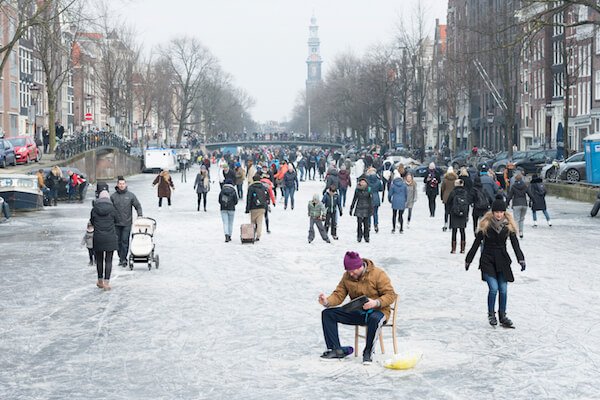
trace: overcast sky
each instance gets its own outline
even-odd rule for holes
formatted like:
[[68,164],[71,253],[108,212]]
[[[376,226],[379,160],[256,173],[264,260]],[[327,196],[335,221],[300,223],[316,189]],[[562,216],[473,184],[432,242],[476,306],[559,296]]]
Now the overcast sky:
[[[412,14],[417,0],[204,0],[197,1],[181,0],[131,0],[124,3],[115,2],[115,11],[134,25],[141,40],[146,48],[165,42],[173,37],[181,35],[196,36],[220,60],[222,67],[234,77],[236,85],[246,90],[256,101],[256,105],[251,111],[254,119],[260,121],[289,119],[298,93],[305,88],[308,29],[313,11],[317,19],[323,63],[323,77],[336,54],[350,50],[360,56],[368,47],[378,43],[387,43],[394,37],[398,19]],[[432,37],[435,17],[445,24],[447,0],[422,0],[431,24]]]

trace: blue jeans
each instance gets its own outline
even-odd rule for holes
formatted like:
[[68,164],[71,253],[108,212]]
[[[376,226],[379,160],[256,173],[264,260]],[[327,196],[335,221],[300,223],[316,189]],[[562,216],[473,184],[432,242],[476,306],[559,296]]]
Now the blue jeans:
[[78,187],[77,186],[73,186],[69,184],[68,189],[68,199],[69,201],[73,200],[74,196],[76,199],[77,194],[78,190],[77,192]]
[[[547,210],[541,210],[543,213],[547,221],[551,220],[550,219],[549,212],[548,214]],[[534,223],[536,220],[537,222],[537,218],[536,211],[534,210],[532,210],[532,215]]]
[[285,187],[284,190],[284,206],[287,207],[288,202],[288,198],[290,198],[291,202],[291,206],[293,209],[294,205],[294,201],[295,187]]
[[[375,310],[367,316],[362,312],[358,311],[348,312],[338,307],[328,308],[322,311],[322,325],[327,349],[333,350],[341,348],[338,331],[338,323],[349,325],[367,325],[367,335],[364,353],[371,353],[373,348],[373,343],[380,328],[385,322],[385,316],[381,311]],[[367,320],[365,324],[365,317]]]
[[231,236],[232,232],[235,214],[235,210],[221,210],[221,215],[223,223],[224,234],[227,235]]
[[339,196],[342,207],[345,207],[347,194],[347,188],[341,188],[340,186],[339,191]]
[[306,180],[305,179],[306,168],[303,166],[302,166],[298,169],[300,169],[300,180],[302,181]]
[[502,272],[498,272],[496,277],[491,276],[484,273],[483,276],[486,281],[488,285],[489,290],[488,295],[488,312],[492,313],[495,312],[495,308],[496,296],[499,291],[499,312],[504,313],[506,312],[507,296],[507,282]]
[[374,225],[378,225],[378,210],[379,206],[374,206],[373,209],[373,223]]
[[243,199],[243,184],[238,184],[236,185],[238,197],[239,199]]

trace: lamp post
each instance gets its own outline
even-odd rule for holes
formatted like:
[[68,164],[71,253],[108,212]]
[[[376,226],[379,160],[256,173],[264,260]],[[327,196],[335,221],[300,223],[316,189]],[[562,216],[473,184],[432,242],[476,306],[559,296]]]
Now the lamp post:
[[37,106],[39,91],[40,88],[35,83],[31,83],[33,84],[30,84],[29,89],[31,93],[31,98],[30,102],[33,107],[33,134],[35,140],[37,137]]
[[[85,107],[84,120],[84,124],[92,125],[93,120],[92,104],[93,96],[89,93],[85,95]],[[91,115],[91,119],[87,119],[87,114]],[[90,130],[88,126],[88,131]]]
[[487,139],[486,144],[487,148],[492,147],[491,144],[493,139],[492,138],[491,130],[493,122],[494,122],[494,113],[490,111],[488,111],[487,116],[487,122],[488,126],[487,131]]

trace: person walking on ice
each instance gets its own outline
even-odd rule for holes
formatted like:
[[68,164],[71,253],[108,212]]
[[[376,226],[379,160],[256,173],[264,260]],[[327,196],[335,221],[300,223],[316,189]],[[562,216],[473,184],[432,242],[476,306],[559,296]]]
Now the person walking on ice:
[[[346,252],[343,263],[345,272],[335,290],[328,297],[321,293],[318,298],[319,303],[326,308],[322,313],[322,324],[327,350],[321,356],[321,360],[331,360],[342,359],[351,354],[350,347],[341,347],[338,332],[338,323],[349,325],[367,325],[366,345],[363,352],[363,364],[371,364],[375,339],[379,334],[379,329],[390,318],[390,307],[395,301],[397,296],[387,274],[381,269],[375,266],[371,260],[361,258],[357,252]],[[362,310],[347,311],[342,307],[335,307],[342,303],[348,295],[351,300],[364,295],[368,297],[367,301],[362,306]]]
[[309,228],[308,239],[308,243],[311,243],[314,239],[315,235],[314,228],[315,223],[322,238],[325,242],[330,243],[327,233],[323,224],[326,214],[326,208],[324,204],[319,200],[319,195],[314,193],[312,200],[308,204]]
[[480,222],[474,243],[467,254],[465,262],[465,270],[468,270],[480,246],[483,245],[479,263],[482,279],[487,282],[489,288],[488,297],[488,318],[490,325],[496,326],[498,322],[495,315],[496,296],[499,292],[499,307],[498,312],[500,323],[503,327],[514,328],[512,321],[506,316],[507,302],[507,284],[515,280],[510,266],[511,260],[506,248],[506,242],[509,238],[522,271],[525,271],[526,267],[524,256],[520,248],[517,236],[517,226],[511,214],[506,212],[506,204],[503,199],[502,195],[498,195],[492,204],[492,210],[484,215]]

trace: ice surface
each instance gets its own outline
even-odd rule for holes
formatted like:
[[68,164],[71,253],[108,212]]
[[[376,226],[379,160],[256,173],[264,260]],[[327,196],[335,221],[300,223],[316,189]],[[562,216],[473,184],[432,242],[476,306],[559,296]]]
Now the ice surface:
[[[380,233],[371,233],[371,243],[355,243],[355,220],[345,212],[339,223],[340,240],[328,245],[318,237],[307,245],[306,202],[323,187],[320,182],[301,182],[294,211],[276,205],[271,216],[271,231],[257,245],[241,245],[238,225],[249,220],[242,205],[238,205],[232,243],[225,243],[217,201],[218,183],[212,185],[207,212],[196,212],[196,196],[192,187],[195,170],[183,184],[176,173],[172,210],[158,212],[156,192],[151,186],[152,174],[129,178],[129,186],[142,202],[145,215],[158,219],[155,241],[161,264],[158,270],[139,265],[132,271],[114,266],[111,293],[95,288],[96,269],[87,266],[87,251],[80,246],[90,209],[90,197],[85,204],[61,204],[36,213],[22,214],[0,226],[0,399],[312,399],[384,398],[461,399],[492,398],[600,398],[597,382],[600,371],[600,336],[598,239],[600,219],[589,218],[590,204],[547,198],[554,226],[550,229],[541,217],[540,226],[533,230],[529,213],[522,246],[528,265],[524,274],[515,269],[516,282],[509,285],[508,312],[517,330],[492,329],[487,323],[486,304],[487,286],[481,281],[476,261],[469,272],[464,272],[464,255],[450,255],[450,232],[442,233],[443,215],[440,201],[435,219],[429,218],[426,198],[421,190],[410,228],[403,235],[391,234],[391,211],[387,202],[380,208]],[[398,371],[383,369],[382,362],[391,356],[392,346],[388,333],[385,355],[375,354],[375,363],[365,368],[358,358],[328,364],[318,359],[324,348],[317,295],[331,292],[341,277],[343,254],[353,249],[387,271],[401,297],[398,321],[399,350],[424,354],[419,364],[412,370]],[[353,327],[340,328],[342,344],[353,344]],[[474,236],[468,228],[468,246]]]

